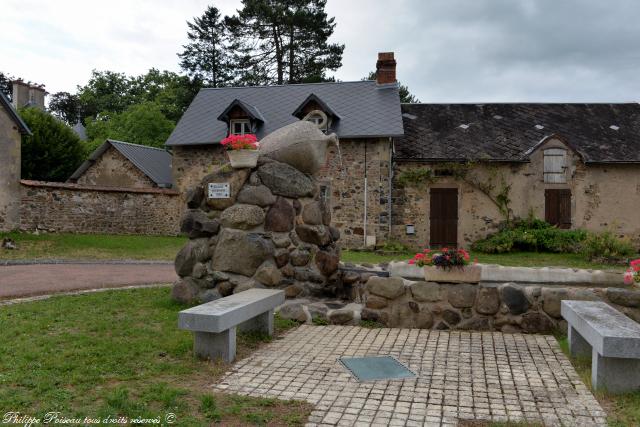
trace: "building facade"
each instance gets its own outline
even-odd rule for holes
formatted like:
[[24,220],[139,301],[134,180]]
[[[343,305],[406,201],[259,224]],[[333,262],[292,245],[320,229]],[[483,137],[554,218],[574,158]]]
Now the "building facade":
[[30,133],[30,131],[4,94],[0,93],[0,231],[7,231],[17,229],[20,223],[20,188],[21,166],[21,136]]

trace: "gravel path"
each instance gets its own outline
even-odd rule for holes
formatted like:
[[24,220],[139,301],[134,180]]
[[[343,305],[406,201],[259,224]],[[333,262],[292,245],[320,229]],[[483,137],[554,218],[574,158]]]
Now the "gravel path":
[[0,266],[0,300],[27,297],[57,293],[92,289],[126,287],[127,286],[175,282],[177,277],[172,264],[168,263],[125,263],[119,264],[98,262],[92,263],[36,264],[32,265],[14,265]]

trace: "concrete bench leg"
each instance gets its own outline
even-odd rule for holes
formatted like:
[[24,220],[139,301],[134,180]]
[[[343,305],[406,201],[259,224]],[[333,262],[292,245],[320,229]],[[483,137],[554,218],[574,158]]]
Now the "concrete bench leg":
[[197,331],[194,332],[194,351],[197,357],[214,360],[221,357],[226,362],[231,363],[235,359],[236,351],[236,328],[233,327],[220,333],[199,332]]
[[613,394],[623,393],[627,392],[640,390],[640,360],[634,359],[603,357],[594,350],[592,357],[592,385],[594,389],[601,389]]
[[572,357],[590,357],[592,352],[592,346],[569,324],[568,331],[568,338],[569,350]]
[[263,333],[272,336],[274,332],[274,310],[269,310],[269,311],[259,315],[243,323],[238,326],[239,330],[244,331],[254,331]]

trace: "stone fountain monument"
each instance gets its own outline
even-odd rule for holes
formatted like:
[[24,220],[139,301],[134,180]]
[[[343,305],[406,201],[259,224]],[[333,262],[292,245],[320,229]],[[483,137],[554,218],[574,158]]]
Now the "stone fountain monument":
[[174,299],[185,303],[202,303],[252,288],[282,288],[288,297],[321,296],[338,296],[345,291],[338,268],[340,258],[339,231],[331,225],[330,199],[321,195],[314,175],[325,162],[327,145],[338,142],[335,135],[324,135],[313,123],[300,121],[277,130],[261,140],[261,155],[256,168],[233,169],[228,163],[218,167],[187,193],[187,210],[181,222],[181,231],[190,238],[175,258],[175,269],[180,278],[173,286],[172,294]]

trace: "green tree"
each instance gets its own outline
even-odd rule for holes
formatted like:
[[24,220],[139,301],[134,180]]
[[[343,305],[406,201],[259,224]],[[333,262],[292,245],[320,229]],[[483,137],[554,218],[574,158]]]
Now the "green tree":
[[22,178],[27,179],[49,181],[65,181],[77,168],[83,160],[84,152],[81,141],[71,128],[52,115],[37,108],[22,108],[19,113],[33,134],[23,136],[22,143]]
[[[414,95],[410,93],[408,86],[404,85],[400,82],[398,82],[399,91],[400,99],[401,103],[420,103],[420,100]],[[367,76],[361,80],[376,80],[376,71],[371,71]]]
[[227,85],[233,78],[233,66],[230,51],[229,30],[218,9],[209,5],[201,17],[195,17],[193,22],[187,22],[188,28],[187,36],[190,42],[183,46],[183,52],[178,54],[181,68],[192,77],[204,80],[207,85],[213,87],[219,87]]
[[12,84],[12,78],[6,74],[2,72],[0,72],[0,92],[2,92],[10,101],[12,98],[12,89],[13,91]]
[[132,78],[132,85],[130,92],[134,103],[154,102],[159,106],[162,112],[167,118],[176,123],[190,104],[197,93],[203,86],[203,82],[199,77],[190,78],[187,76],[168,71],[161,71],[152,67],[146,74]]
[[344,44],[333,44],[328,42],[329,37],[334,33],[335,19],[328,17],[325,11],[326,0],[242,0],[242,7],[237,16],[224,18],[226,23],[232,33],[232,44],[239,73],[237,84],[273,84],[296,83],[326,80],[326,70],[337,70],[341,65]]
[[146,102],[141,104],[134,104],[121,113],[102,113],[95,119],[87,121],[87,135],[90,141],[88,149],[92,150],[107,139],[113,139],[148,146],[162,147],[175,126],[173,122],[164,116],[159,105],[153,102]]
[[89,117],[95,117],[101,112],[109,112],[116,113],[124,111],[127,107],[133,103],[133,99],[131,91],[133,84],[132,78],[124,74],[110,71],[101,71],[93,70],[88,83],[84,86],[78,87],[77,95],[80,102],[83,120]]
[[49,96],[49,110],[68,124],[73,126],[81,120],[82,112],[82,108],[79,97],[77,95],[66,92],[57,92]]

